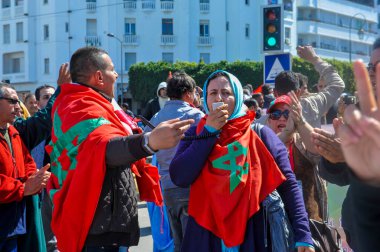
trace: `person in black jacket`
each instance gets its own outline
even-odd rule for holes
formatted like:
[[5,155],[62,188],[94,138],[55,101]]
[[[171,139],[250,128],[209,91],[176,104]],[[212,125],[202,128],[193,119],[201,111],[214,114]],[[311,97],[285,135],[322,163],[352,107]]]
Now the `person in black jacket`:
[[169,99],[166,93],[167,84],[166,82],[162,82],[158,85],[157,92],[157,97],[153,98],[154,99],[149,100],[143,113],[143,116],[148,120],[150,120],[159,110],[163,108],[165,104]]

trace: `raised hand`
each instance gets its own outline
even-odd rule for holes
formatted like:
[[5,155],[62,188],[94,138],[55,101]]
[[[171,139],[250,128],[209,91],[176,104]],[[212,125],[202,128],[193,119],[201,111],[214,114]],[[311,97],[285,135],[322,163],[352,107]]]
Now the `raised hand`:
[[191,119],[181,121],[177,118],[160,123],[156,128],[152,130],[149,136],[149,147],[155,150],[166,149],[171,148],[177,145],[180,140],[184,137],[184,134],[194,121],[195,120]]
[[[346,161],[357,176],[364,181],[370,184],[380,186],[380,127],[380,99],[376,101],[366,67],[362,62],[358,61],[354,63],[354,71],[360,104],[361,112],[353,105],[348,106],[344,113],[344,119],[345,123],[338,128],[338,134],[342,140],[342,148]],[[380,65],[378,65],[376,71],[376,83],[380,84]],[[377,97],[380,98],[380,90],[378,87],[377,92]]]
[[305,46],[299,46],[296,48],[298,56],[303,59],[313,64],[318,61],[320,60],[320,58],[315,52],[312,46],[307,45]]
[[62,64],[59,70],[59,75],[57,81],[58,86],[60,86],[65,83],[71,83],[71,77],[69,69],[69,63],[66,63]]

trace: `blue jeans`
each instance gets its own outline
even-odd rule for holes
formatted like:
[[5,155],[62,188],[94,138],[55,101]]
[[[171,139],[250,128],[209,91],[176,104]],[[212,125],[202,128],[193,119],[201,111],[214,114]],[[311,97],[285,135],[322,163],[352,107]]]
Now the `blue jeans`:
[[14,239],[9,239],[2,242],[0,242],[0,252],[17,252],[17,238],[12,238]]
[[163,194],[166,207],[171,230],[172,237],[174,242],[175,252],[179,252],[181,248],[182,241],[184,236],[188,219],[188,208],[189,196],[190,188],[183,189],[185,188],[171,188],[169,189],[165,189]]

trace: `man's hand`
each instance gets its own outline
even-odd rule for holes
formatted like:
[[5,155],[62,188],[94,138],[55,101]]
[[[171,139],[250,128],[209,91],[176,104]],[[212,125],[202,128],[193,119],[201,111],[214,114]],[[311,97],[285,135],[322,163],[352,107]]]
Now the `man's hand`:
[[171,148],[177,145],[180,140],[184,137],[184,134],[190,126],[195,120],[191,119],[181,121],[177,118],[160,123],[156,128],[151,131],[149,138],[149,147],[154,150],[166,149]]
[[33,195],[40,191],[41,189],[45,187],[47,182],[50,177],[51,173],[47,171],[50,167],[50,164],[48,164],[42,168],[38,171],[29,177],[24,184],[24,196]]
[[[345,123],[338,128],[338,134],[342,140],[342,149],[347,162],[352,170],[362,180],[372,185],[380,185],[380,125],[380,88],[376,89],[378,100],[376,101],[366,67],[362,62],[358,61],[354,63],[354,71],[360,104],[361,112],[353,105],[348,106],[344,113],[344,119]],[[376,82],[380,85],[380,63],[376,68]]]
[[299,46],[296,48],[298,56],[303,59],[313,64],[314,64],[321,59],[320,58],[315,52],[312,46]]
[[[345,160],[342,149],[341,148],[341,139],[337,137],[333,134],[327,131],[317,128],[315,128],[314,131],[311,136],[312,137],[312,141],[315,145],[317,147],[315,148],[317,152],[331,163],[336,163],[345,162]],[[340,123],[338,119],[334,119],[334,128],[338,127],[339,122]]]
[[223,105],[210,112],[206,120],[206,125],[210,126],[217,130],[219,130],[227,123],[228,115],[228,105],[226,104]]
[[71,76],[69,70],[69,63],[66,63],[62,64],[59,70],[59,74],[57,82],[58,86],[60,86],[65,83],[71,83]]

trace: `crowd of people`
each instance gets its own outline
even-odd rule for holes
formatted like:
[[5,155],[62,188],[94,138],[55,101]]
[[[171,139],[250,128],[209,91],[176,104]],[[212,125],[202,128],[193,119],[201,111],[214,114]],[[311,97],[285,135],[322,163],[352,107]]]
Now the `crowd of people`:
[[[165,210],[173,243],[171,251],[233,252],[242,251],[290,251],[307,252],[318,251],[322,245],[317,242],[311,227],[314,222],[328,223],[327,182],[341,186],[350,184],[342,209],[342,226],[349,246],[355,251],[375,251],[379,244],[379,200],[380,172],[377,153],[380,147],[380,118],[377,83],[380,78],[380,38],[374,44],[370,63],[367,68],[361,61],[353,65],[357,88],[357,97],[343,93],[345,84],[334,67],[319,57],[311,46],[298,46],[297,51],[299,57],[312,64],[320,76],[315,92],[310,91],[307,76],[291,71],[283,71],[276,77],[274,87],[264,84],[260,90],[254,90],[250,84],[242,85],[236,76],[221,69],[211,73],[201,89],[186,72],[176,72],[158,86],[155,98],[147,102],[143,115],[147,121],[144,129],[138,124],[127,104],[118,105],[114,98],[114,86],[118,77],[111,58],[105,50],[93,47],[80,48],[72,56],[69,63],[62,64],[56,85],[43,85],[20,100],[14,87],[6,83],[0,83],[0,251],[125,251],[139,243],[138,200],[150,201]],[[331,120],[336,132],[324,131],[320,126]],[[146,158],[153,155],[156,162],[154,167]]]

